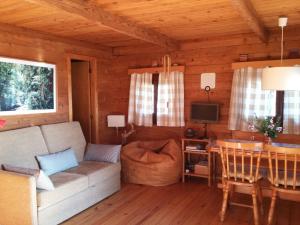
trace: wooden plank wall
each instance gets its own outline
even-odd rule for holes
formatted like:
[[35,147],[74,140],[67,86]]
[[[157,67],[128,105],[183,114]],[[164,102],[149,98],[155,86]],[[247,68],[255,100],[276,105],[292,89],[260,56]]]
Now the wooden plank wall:
[[2,27],[0,29],[0,56],[46,62],[56,64],[57,68],[57,83],[58,105],[56,113],[13,116],[0,116],[7,120],[7,125],[1,130],[6,130],[30,126],[44,124],[64,122],[69,120],[68,86],[67,61],[66,61],[68,52],[76,54],[96,57],[100,68],[97,76],[102,76],[103,69],[104,65],[110,62],[111,52],[100,49],[97,50],[96,45],[95,46],[84,43],[68,41],[67,39],[59,38],[52,38],[46,35],[41,35],[22,29],[14,29]]
[[[82,43],[78,44],[68,40],[46,38],[47,36],[32,35],[26,31],[0,28],[0,55],[2,56],[55,63],[57,65],[58,87],[58,112],[53,114],[1,117],[7,119],[8,123],[5,129],[11,129],[36,125],[68,121],[68,87],[66,55],[69,53],[97,57],[98,81],[99,127],[99,140],[103,143],[116,143],[120,141],[113,128],[107,128],[106,115],[113,113],[123,113],[127,115],[128,101],[130,78],[127,74],[128,68],[146,67],[151,66],[153,61],[158,61],[166,53],[171,54],[173,62],[186,66],[185,81],[185,103],[186,127],[192,127],[202,131],[202,124],[193,124],[188,121],[190,110],[190,102],[195,101],[206,101],[207,97],[204,91],[200,90],[200,73],[205,72],[217,72],[217,78],[216,89],[211,92],[211,101],[221,103],[221,119],[219,124],[209,125],[209,135],[220,137],[241,137],[248,138],[249,134],[242,132],[232,132],[227,129],[227,124],[232,76],[231,63],[237,61],[240,53],[248,53],[251,60],[270,59],[278,59],[280,55],[280,35],[276,32],[271,33],[269,44],[263,44],[253,35],[236,35],[229,37],[210,38],[182,43],[182,50],[174,52],[166,52],[160,48],[149,45],[115,48],[113,52],[115,56],[111,59],[111,53],[102,49]],[[162,139],[171,137],[176,138],[182,136],[185,128],[170,128],[154,127],[150,128],[138,127],[136,135],[132,135],[131,140],[142,139]],[[300,31],[291,29],[286,32],[285,50],[300,49]],[[300,143],[300,137],[295,135],[282,135],[279,140]]]
[[[227,125],[231,90],[232,78],[233,72],[231,68],[231,63],[239,60],[239,54],[249,54],[249,59],[254,60],[277,59],[280,57],[280,36],[278,32],[271,31],[269,44],[263,44],[254,34],[236,35],[228,37],[210,38],[186,42],[182,44],[180,51],[172,52],[166,52],[159,48],[154,47],[150,45],[146,46],[123,47],[115,48],[113,52],[114,56],[112,64],[102,82],[100,98],[100,108],[102,108],[103,121],[108,113],[123,113],[127,115],[128,101],[130,78],[127,74],[128,68],[132,68],[147,67],[151,66],[153,61],[159,61],[165,53],[171,54],[172,62],[177,64],[186,66],[185,81],[185,110],[186,126],[185,128],[170,128],[154,127],[150,128],[140,127],[137,128],[137,133],[130,138],[130,140],[146,140],[168,138],[178,138],[183,135],[184,131],[186,127],[192,127],[197,129],[201,133],[203,130],[201,124],[194,124],[189,121],[190,105],[192,101],[206,101],[207,97],[204,91],[200,89],[200,74],[204,72],[217,72],[216,87],[211,93],[210,98],[212,102],[217,102],[221,104],[220,123],[207,126],[209,135],[220,138],[231,137],[238,137],[249,138],[250,134],[243,132],[232,132],[227,129]],[[300,49],[300,32],[292,29],[287,29],[285,40],[285,53],[294,49]],[[102,133],[101,137],[101,141],[115,143],[119,141],[116,137],[113,128],[107,128],[104,123],[100,127]],[[281,135],[278,141],[284,141],[300,143],[300,136],[294,135]],[[260,135],[256,135],[261,139],[264,138]]]

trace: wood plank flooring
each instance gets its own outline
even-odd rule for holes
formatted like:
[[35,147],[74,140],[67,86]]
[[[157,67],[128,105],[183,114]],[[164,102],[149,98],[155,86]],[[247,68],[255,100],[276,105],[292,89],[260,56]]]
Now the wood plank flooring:
[[[222,191],[215,187],[210,188],[204,183],[197,183],[193,182],[184,184],[180,183],[165,187],[151,187],[129,184],[123,184],[121,191],[104,200],[67,221],[62,225],[218,225],[222,224],[219,220],[219,211],[221,206],[222,196]],[[300,203],[298,202],[279,200],[276,211],[277,216],[275,225],[300,225]],[[225,221],[222,225],[244,225],[253,224],[252,213],[251,209],[232,206],[229,209]],[[262,224],[266,224],[267,214],[270,200],[265,197],[264,202],[265,213]],[[246,201],[251,199],[248,196],[237,194],[239,199]]]

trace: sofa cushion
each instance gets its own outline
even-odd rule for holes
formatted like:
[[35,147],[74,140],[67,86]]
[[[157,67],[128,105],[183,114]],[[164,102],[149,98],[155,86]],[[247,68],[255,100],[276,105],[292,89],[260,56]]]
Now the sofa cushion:
[[45,174],[43,170],[40,170],[39,173],[39,175],[36,180],[37,183],[36,184],[37,188],[40,189],[51,191],[55,189],[54,185],[50,178]]
[[0,132],[0,164],[8,164],[20,167],[35,169],[39,169],[38,163],[35,158],[36,155],[47,154],[49,153],[42,134],[40,128],[36,126],[32,127],[13,130]]
[[38,190],[37,195],[37,203],[38,207],[43,207],[41,208],[47,207],[65,199],[88,188],[88,177],[83,175],[71,173],[61,172],[50,176],[50,178],[56,188],[52,191],[40,190]]
[[85,156],[85,160],[92,161],[108,162],[113,163],[117,163],[119,160],[120,162],[120,157],[121,145],[113,145],[95,144],[91,144],[89,143],[87,147],[86,153]]
[[93,186],[97,183],[101,182],[108,178],[113,176],[115,174],[120,173],[121,168],[120,163],[109,163],[105,162],[87,161],[83,161],[79,163],[79,166],[68,170],[66,172],[75,174],[79,174],[88,176],[89,186]]
[[63,123],[46,125],[42,125],[41,127],[42,133],[45,139],[46,144],[50,153],[54,153],[66,149],[70,148],[74,149],[76,156],[78,162],[82,161],[83,159],[86,143],[83,133],[80,126],[79,122],[66,122],[68,123]]
[[62,172],[65,170],[78,166],[78,163],[74,152],[71,148],[66,150],[58,152],[45,155],[41,155],[37,156],[36,157],[42,170],[47,174],[45,175],[51,175],[58,172]]

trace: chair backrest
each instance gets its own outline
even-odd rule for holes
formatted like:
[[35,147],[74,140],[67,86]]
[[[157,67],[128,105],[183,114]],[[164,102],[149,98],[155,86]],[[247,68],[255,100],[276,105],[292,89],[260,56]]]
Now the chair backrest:
[[269,168],[270,180],[273,185],[277,187],[281,185],[286,189],[291,187],[295,190],[298,185],[299,187],[300,181],[300,176],[297,172],[298,167],[300,163],[300,147],[285,147],[270,145],[265,145],[264,149],[268,151]]
[[259,177],[259,172],[261,156],[262,151],[263,147],[263,143],[259,142],[241,141],[236,140],[234,141],[218,140],[217,143],[219,147],[219,153],[221,157],[223,173],[223,179],[228,179],[226,180],[234,179],[235,181],[239,181],[252,183],[257,181]]

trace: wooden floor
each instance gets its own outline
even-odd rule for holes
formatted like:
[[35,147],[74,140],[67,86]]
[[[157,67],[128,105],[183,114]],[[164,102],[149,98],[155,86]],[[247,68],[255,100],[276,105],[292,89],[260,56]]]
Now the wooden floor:
[[[124,184],[121,191],[106,199],[67,221],[62,225],[134,225],[138,224],[151,225],[159,224],[164,225],[217,225],[222,224],[219,220],[218,214],[220,209],[222,198],[222,191],[215,187],[209,188],[203,183],[180,183],[165,187],[151,187],[129,184]],[[277,218],[275,224],[280,225],[300,225],[300,203],[288,201],[280,200],[277,209]],[[240,225],[253,224],[252,215],[252,210],[250,209],[233,206],[229,208],[225,221],[222,225]],[[270,200],[266,198],[264,200],[264,208],[267,213]],[[237,196],[244,201],[248,201],[248,196]],[[262,224],[266,224],[266,213],[265,214]]]

